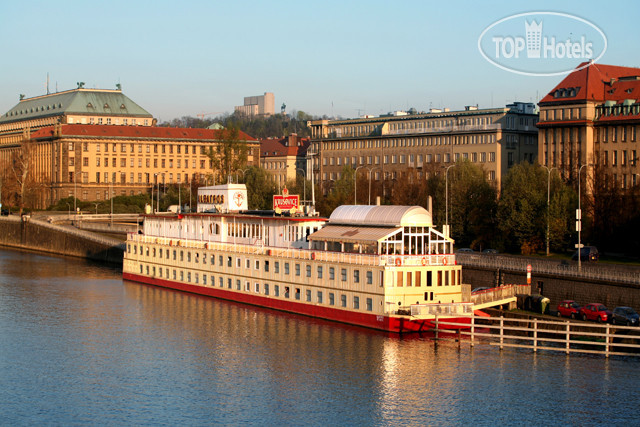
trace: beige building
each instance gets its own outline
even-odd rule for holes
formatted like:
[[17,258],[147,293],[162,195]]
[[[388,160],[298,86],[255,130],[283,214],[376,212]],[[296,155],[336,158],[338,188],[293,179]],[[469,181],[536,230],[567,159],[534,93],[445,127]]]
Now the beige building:
[[[23,100],[0,119],[0,159],[4,185],[16,180],[15,168],[28,169],[29,187],[36,190],[32,203],[34,207],[43,208],[63,198],[74,196],[83,201],[106,200],[113,195],[130,195],[148,193],[155,183],[167,185],[197,181],[202,182],[206,176],[212,174],[212,166],[207,152],[218,145],[224,137],[225,130],[156,127],[154,118],[118,91],[79,89]],[[248,165],[259,165],[259,142],[241,131],[239,138],[249,146]],[[8,191],[3,191],[3,200],[8,197]]]
[[616,185],[623,189],[638,185],[640,170],[638,163],[638,135],[640,131],[640,68],[623,67],[592,63],[582,63],[556,86],[540,102],[539,143],[540,164],[557,168],[566,179],[576,182],[582,166],[581,178],[592,177],[595,169],[584,165],[600,165],[609,185]]
[[326,182],[339,179],[345,165],[354,168],[362,167],[371,172],[372,181],[384,181],[405,178],[409,169],[416,169],[419,178],[426,178],[431,173],[441,173],[444,168],[464,158],[483,167],[489,180],[500,188],[502,178],[511,166],[523,161],[534,162],[537,156],[537,124],[538,117],[533,104],[517,102],[502,108],[481,109],[471,106],[462,111],[432,110],[428,113],[414,114],[398,113],[386,116],[341,120],[317,120],[308,122],[312,135],[312,152],[317,153],[314,157],[314,170],[316,182]]
[[306,179],[311,179],[307,172],[311,170],[307,165],[308,160],[306,154],[310,143],[309,138],[298,137],[295,133],[284,138],[278,139],[273,138],[265,139],[260,141],[260,165],[264,169],[272,176],[276,185],[280,188],[288,181],[295,180],[297,174],[302,176]]
[[234,110],[250,117],[257,116],[269,116],[275,114],[275,101],[274,94],[269,92],[265,92],[264,95],[245,97],[244,100],[244,105],[235,107]]

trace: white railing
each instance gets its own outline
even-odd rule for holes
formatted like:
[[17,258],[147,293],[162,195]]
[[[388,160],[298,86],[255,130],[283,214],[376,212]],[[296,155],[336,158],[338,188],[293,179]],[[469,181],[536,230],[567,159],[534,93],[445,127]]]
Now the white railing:
[[500,287],[492,288],[474,293],[471,294],[471,302],[476,305],[502,300],[509,298],[514,297],[518,294],[530,294],[531,285],[519,285],[509,284]]
[[410,306],[410,312],[411,316],[418,317],[452,316],[472,316],[474,303],[442,303],[440,304],[416,304]]
[[306,260],[316,260],[326,262],[378,266],[437,266],[456,265],[456,258],[455,254],[431,255],[385,255],[350,253],[331,252],[291,248],[264,247],[261,243],[256,245],[240,244],[163,238],[130,233],[127,241],[139,243],[157,244],[196,249],[204,249],[249,254],[267,255],[273,257]]

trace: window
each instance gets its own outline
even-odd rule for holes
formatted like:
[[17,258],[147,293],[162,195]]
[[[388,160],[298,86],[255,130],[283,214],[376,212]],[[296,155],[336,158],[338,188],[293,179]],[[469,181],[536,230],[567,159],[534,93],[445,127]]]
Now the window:
[[372,298],[367,298],[366,301],[366,310],[368,311],[372,311]]
[[279,295],[279,285],[274,285],[274,296],[278,297]]
[[322,279],[323,275],[323,268],[322,266],[318,266],[317,269],[317,277],[318,279]]
[[311,302],[311,294],[312,296],[311,290],[306,290],[306,300],[307,302]]
[[354,270],[354,283],[359,283],[360,279],[360,271],[358,270]]
[[275,266],[274,264],[275,269],[275,273],[279,273],[279,261],[275,261]]
[[290,271],[289,268],[289,264],[290,263],[286,262],[284,264],[284,273],[285,275],[289,275]]
[[324,303],[323,302],[323,295],[322,291],[318,291],[317,294],[317,302],[320,304]]
[[329,305],[333,306],[334,304],[335,306],[335,298],[334,293],[329,293]]
[[373,276],[372,271],[367,271],[366,274],[366,283],[370,285],[373,281]]
[[342,293],[340,300],[341,298],[341,307],[347,307],[347,296],[343,294]]
[[329,267],[329,279],[331,280],[335,280],[335,271],[334,267]]
[[306,265],[306,277],[311,277],[311,265]]
[[343,281],[347,281],[347,269],[343,268],[341,270],[341,280]]
[[354,296],[353,299],[353,308],[355,309],[359,309],[359,298],[358,296]]
[[296,276],[300,276],[300,264],[296,263],[295,266],[295,274]]

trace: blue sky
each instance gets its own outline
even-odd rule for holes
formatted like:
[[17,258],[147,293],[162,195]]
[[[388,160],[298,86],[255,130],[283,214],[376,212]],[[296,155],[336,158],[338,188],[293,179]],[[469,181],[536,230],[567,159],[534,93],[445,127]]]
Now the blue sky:
[[0,17],[0,36],[4,42],[0,84],[0,112],[17,105],[20,93],[30,97],[46,93],[46,77],[49,72],[49,91],[73,89],[80,80],[90,88],[114,88],[119,81],[125,93],[161,121],[188,115],[233,111],[234,105],[241,105],[245,96],[274,92],[277,112],[283,102],[289,111],[302,110],[311,114],[355,117],[359,114],[377,114],[413,107],[419,110],[441,107],[460,109],[467,105],[500,106],[513,101],[537,102],[563,78],[516,75],[492,65],[478,52],[478,37],[491,23],[513,14],[534,11],[556,11],[576,15],[597,25],[608,37],[608,48],[600,63],[640,67],[640,48],[636,30],[640,14],[640,2],[628,0],[609,5],[599,1],[538,2],[458,1],[454,2],[402,1],[340,1],[318,2],[290,1],[108,1],[26,1],[3,2]]

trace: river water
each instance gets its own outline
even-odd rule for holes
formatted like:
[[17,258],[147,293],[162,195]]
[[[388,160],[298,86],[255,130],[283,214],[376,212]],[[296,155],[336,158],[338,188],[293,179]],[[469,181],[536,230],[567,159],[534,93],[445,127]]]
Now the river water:
[[640,359],[611,358],[499,349],[480,344],[472,349],[465,342],[459,351],[456,342],[416,336],[402,337],[123,281],[119,270],[79,260],[0,250],[0,424],[5,425],[307,425],[484,425],[561,424],[592,425],[601,422],[639,424]]

